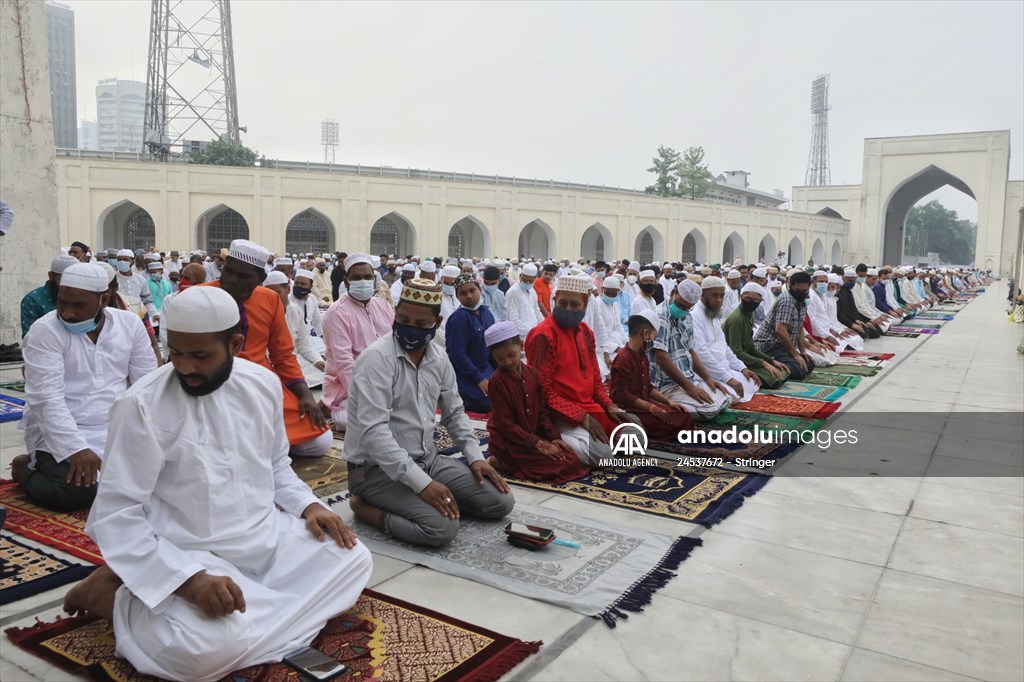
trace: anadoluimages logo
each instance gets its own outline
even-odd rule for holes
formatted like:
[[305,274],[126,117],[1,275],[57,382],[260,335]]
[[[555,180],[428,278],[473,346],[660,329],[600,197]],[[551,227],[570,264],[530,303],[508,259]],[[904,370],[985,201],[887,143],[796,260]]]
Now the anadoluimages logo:
[[648,437],[642,426],[629,422],[617,425],[610,434],[609,441],[612,447],[611,454],[625,456],[644,456],[648,445]]

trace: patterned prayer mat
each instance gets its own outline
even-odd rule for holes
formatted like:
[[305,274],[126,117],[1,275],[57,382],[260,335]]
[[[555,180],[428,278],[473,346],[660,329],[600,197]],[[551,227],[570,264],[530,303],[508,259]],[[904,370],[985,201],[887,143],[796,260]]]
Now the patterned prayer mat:
[[24,412],[25,401],[8,395],[0,394],[0,423],[20,420],[23,416]]
[[922,329],[940,329],[944,326],[945,322],[936,320],[924,320],[918,321],[916,317],[912,320],[907,320],[901,323],[900,327],[910,327]]
[[942,313],[922,312],[917,315],[915,319],[924,320],[951,321],[955,318],[953,313]]
[[[768,480],[767,476],[734,472],[712,467],[674,467],[667,463],[663,466],[624,467],[596,469],[583,478],[560,484],[553,484],[508,478],[509,483],[524,487],[544,490],[614,506],[707,526],[720,522],[741,506],[744,499],[756,493]],[[713,445],[698,449],[690,445],[689,455],[703,457],[720,456],[724,450]],[[666,450],[666,446],[681,448],[679,444],[652,442],[649,449]]]
[[783,431],[781,430],[816,431],[826,426],[827,420],[823,419],[810,419],[766,413],[737,410],[726,410],[706,424],[710,426],[717,426],[728,427],[734,425],[741,429],[750,430],[756,425],[763,430]]
[[[358,523],[354,525],[360,538],[375,555],[383,555],[484,584],[517,595],[549,603],[589,616],[601,616],[610,627],[628,611],[639,612],[650,602],[653,594],[676,575],[672,572],[702,540],[683,537],[673,538],[636,528],[624,528],[550,509],[518,503],[510,516],[500,520],[484,520],[462,516],[456,540],[442,548],[419,547],[403,543],[374,528]],[[551,544],[534,551],[513,546],[508,542],[502,529],[509,521],[553,529],[558,537],[578,542],[579,548]]]
[[[893,328],[890,328],[890,331],[885,332],[883,335],[885,336],[903,338],[918,338],[920,335],[920,333],[913,333],[905,331],[893,331]],[[921,330],[915,330],[919,332]]]
[[[343,662],[354,670],[341,679],[388,682],[423,681],[451,682],[458,681],[492,682],[498,679],[540,648],[542,642],[524,642],[371,590],[365,590],[351,610],[331,620],[312,643],[313,647]],[[23,628],[11,628],[5,631],[14,644],[71,672],[105,682],[158,682],[157,678],[139,674],[125,659],[116,657],[114,632],[107,621],[90,617],[72,617]],[[232,682],[297,682],[302,679],[296,671],[282,663],[250,667],[233,673],[226,679]]]
[[96,567],[70,563],[6,536],[0,536],[0,606],[86,578]]
[[0,479],[0,506],[7,507],[8,513],[4,526],[4,530],[50,546],[95,564],[104,564],[98,548],[84,530],[89,510],[67,513],[50,510],[39,506],[28,499],[16,482]]
[[770,395],[811,400],[819,400],[829,402],[836,401],[847,393],[849,389],[842,387],[810,383],[806,382],[787,382],[775,389],[762,389],[758,392]]
[[938,334],[940,330],[936,328],[926,328],[911,326],[901,325],[891,327],[887,333],[888,335],[903,334]]
[[0,382],[0,389],[15,390],[13,391],[24,392],[25,390],[25,380],[14,380],[16,381]]
[[[436,425],[434,433],[435,444],[440,455],[447,456],[459,453],[459,449],[445,427]],[[485,445],[489,440],[489,432],[483,429],[474,429],[474,434],[480,442],[481,446]],[[345,437],[345,432],[334,432],[335,439],[344,441]]]
[[848,350],[844,350],[840,355],[841,358],[865,358],[878,361],[883,365],[896,356],[896,353],[881,353],[866,351]]
[[782,415],[810,418],[826,418],[831,414],[837,411],[842,404],[838,402],[828,402],[784,397],[757,393],[750,401],[743,403],[734,403],[731,409],[758,412],[764,412]]
[[832,368],[827,368],[823,370],[814,369],[802,380],[792,380],[801,383],[805,382],[822,386],[830,386],[845,387],[851,389],[857,387],[862,380],[862,376],[850,376],[828,372]]
[[291,464],[292,468],[302,481],[307,483],[318,497],[323,498],[347,491],[347,464],[343,457],[340,449],[332,448],[329,453],[321,457],[293,457]]
[[[825,373],[835,375],[843,375],[853,377],[869,377],[874,376],[883,371],[883,367],[875,366],[868,366],[848,364],[841,362],[827,368],[819,370],[814,370],[814,372]],[[820,384],[825,382],[816,382]]]

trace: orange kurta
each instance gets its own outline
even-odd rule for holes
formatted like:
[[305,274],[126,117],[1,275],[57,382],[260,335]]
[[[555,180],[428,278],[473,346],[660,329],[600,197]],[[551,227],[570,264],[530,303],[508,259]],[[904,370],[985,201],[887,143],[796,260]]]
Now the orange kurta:
[[[308,441],[324,433],[327,429],[320,429],[314,426],[309,415],[299,417],[299,398],[288,388],[298,382],[306,383],[294,351],[293,339],[286,322],[284,308],[278,294],[265,287],[257,286],[250,298],[239,306],[241,317],[241,331],[246,340],[238,356],[264,367],[278,375],[284,387],[284,421],[289,443],[294,445]],[[219,280],[202,285],[220,287]]]
[[548,313],[551,313],[552,284],[544,281],[542,277],[538,277],[534,282],[534,290],[538,299],[538,302],[541,308]]

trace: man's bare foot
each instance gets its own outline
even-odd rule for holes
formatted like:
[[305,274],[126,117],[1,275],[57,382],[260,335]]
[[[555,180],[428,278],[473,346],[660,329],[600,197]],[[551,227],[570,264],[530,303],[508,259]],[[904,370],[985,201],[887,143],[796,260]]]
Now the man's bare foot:
[[376,528],[381,528],[382,524],[383,510],[366,502],[360,496],[354,495],[350,499],[350,508],[353,512],[356,519],[361,522]]
[[30,459],[29,455],[25,454],[16,456],[12,461],[11,466],[11,476],[14,481],[20,482],[28,470]]
[[82,581],[71,588],[67,593],[64,601],[63,610],[70,615],[80,615],[91,614],[111,621],[114,607],[115,593],[122,583],[121,579],[106,565],[100,567]]
[[508,469],[494,456],[492,455],[487,457],[487,463],[493,468],[500,473],[504,474],[508,472]]

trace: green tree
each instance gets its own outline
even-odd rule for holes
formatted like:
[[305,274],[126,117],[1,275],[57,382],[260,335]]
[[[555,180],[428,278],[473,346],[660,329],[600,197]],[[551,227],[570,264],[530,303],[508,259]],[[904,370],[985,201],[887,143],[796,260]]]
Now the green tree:
[[713,176],[704,162],[704,150],[700,146],[687,148],[682,156],[679,167],[679,190],[682,195],[694,200],[706,196],[712,180]]
[[907,255],[922,257],[931,252],[937,253],[942,262],[961,264],[973,263],[975,256],[976,236],[977,226],[970,221],[960,219],[956,211],[944,207],[938,201],[934,200],[924,205],[912,207],[907,217],[904,233],[904,251]]
[[274,167],[274,161],[263,156],[258,155],[257,151],[242,144],[234,144],[225,140],[212,140],[206,150],[191,155],[188,163],[197,164],[250,167],[258,165],[262,167]]
[[653,166],[646,170],[656,176],[655,183],[647,187],[645,192],[665,197],[680,197],[679,188],[680,154],[672,148],[661,145],[657,151],[657,156],[652,159]]

